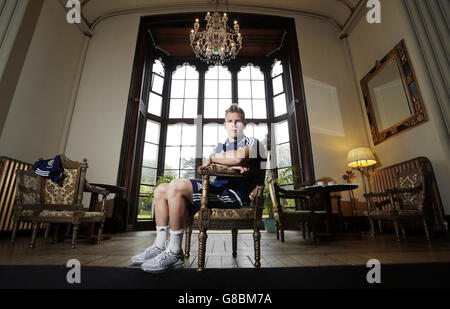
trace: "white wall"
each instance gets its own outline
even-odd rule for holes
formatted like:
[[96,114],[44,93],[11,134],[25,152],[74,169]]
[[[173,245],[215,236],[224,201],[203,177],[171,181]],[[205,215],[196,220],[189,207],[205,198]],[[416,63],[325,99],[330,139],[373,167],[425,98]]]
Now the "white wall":
[[65,10],[57,0],[45,0],[17,85],[0,139],[0,154],[32,163],[39,157],[52,157],[60,152],[60,144],[67,114],[69,110],[71,97],[74,89],[76,73],[80,58],[83,42],[83,36],[76,27],[67,23]]
[[[428,117],[428,121],[412,129],[402,133],[374,146],[371,138],[369,138],[372,148],[380,160],[381,168],[420,156],[424,156],[430,159],[439,185],[439,189],[446,213],[450,213],[450,167],[448,142],[446,138],[440,120],[440,109],[436,102],[432,86],[417,42],[405,10],[401,1],[381,1],[381,24],[368,24],[363,17],[348,38],[356,75],[360,81],[374,65],[376,60],[385,56],[400,40],[404,39],[414,68]],[[366,131],[370,134],[367,118],[365,114]],[[359,86],[358,91],[362,101],[362,93]]]
[[[367,144],[367,138],[363,129],[364,123],[350,62],[346,52],[344,42],[338,38],[336,30],[328,23],[318,20],[296,17],[296,24],[305,90],[313,154],[315,173],[317,179],[324,177],[332,178],[339,183],[345,183],[342,177],[347,169],[347,154],[350,149]],[[362,188],[355,190],[355,197],[362,198]],[[342,196],[344,200],[349,200],[348,194],[344,193]],[[359,174],[354,183],[360,184]]]
[[70,128],[66,151],[67,156],[74,160],[81,160],[87,157],[89,166],[87,175],[90,182],[97,182],[115,184],[117,176],[129,89],[140,17],[136,15],[128,15],[110,19],[102,23],[96,28],[94,36],[90,40],[76,103]]

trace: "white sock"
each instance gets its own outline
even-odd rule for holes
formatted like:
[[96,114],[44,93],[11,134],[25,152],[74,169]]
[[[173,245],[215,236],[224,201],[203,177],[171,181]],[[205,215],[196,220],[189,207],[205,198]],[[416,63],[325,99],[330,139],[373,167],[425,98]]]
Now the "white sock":
[[167,226],[156,226],[157,234],[154,244],[155,243],[156,246],[161,249],[165,249],[168,236],[169,227]]
[[175,231],[170,230],[170,235],[169,250],[173,253],[177,254],[181,252],[182,250],[182,248],[181,248],[184,231],[182,228],[181,230]]

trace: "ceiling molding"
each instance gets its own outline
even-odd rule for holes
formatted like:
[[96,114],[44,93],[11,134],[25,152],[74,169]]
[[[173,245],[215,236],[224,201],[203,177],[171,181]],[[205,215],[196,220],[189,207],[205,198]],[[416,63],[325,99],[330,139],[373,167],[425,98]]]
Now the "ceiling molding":
[[[349,10],[349,15],[343,25],[338,22],[334,17],[314,12],[303,10],[299,10],[267,6],[246,4],[240,5],[241,4],[229,5],[219,4],[217,9],[238,12],[244,12],[246,11],[258,13],[263,13],[271,15],[281,14],[286,17],[305,16],[330,23],[336,30],[339,34],[340,40],[348,35],[352,27],[360,18],[364,0],[359,0],[358,4],[354,7],[350,0],[333,0],[343,5]],[[82,23],[77,25],[81,32],[88,37],[92,37],[97,26],[104,21],[119,16],[138,14],[161,13],[166,14],[203,11],[205,10],[205,3],[192,3],[188,5],[185,3],[172,4],[169,9],[167,6],[147,7],[114,11],[105,14],[96,18],[91,23],[82,13]],[[91,0],[84,0],[82,3],[82,11],[85,11],[88,4],[95,3]],[[67,12],[65,4],[67,0],[59,0]]]
[[[325,21],[331,23],[338,32],[342,31],[344,25],[341,25],[332,17],[326,15],[300,10],[295,10],[264,6],[252,5],[230,5],[227,9],[229,12],[234,11],[239,12],[242,10],[247,10],[251,12],[268,13],[272,15],[279,12],[285,16],[306,16]],[[164,6],[135,9],[123,10],[109,13],[103,16],[96,18],[92,23],[91,31],[95,30],[97,25],[106,20],[114,17],[133,14],[141,14],[157,12],[171,13],[175,13],[197,11],[204,11],[204,4],[192,4],[190,5],[182,4],[171,5],[170,9]],[[220,4],[218,8],[222,8]]]
[[359,0],[359,1],[356,7],[345,23],[339,35],[339,38],[342,39],[346,38],[351,32],[353,28],[363,15],[365,4],[366,2],[363,0]]

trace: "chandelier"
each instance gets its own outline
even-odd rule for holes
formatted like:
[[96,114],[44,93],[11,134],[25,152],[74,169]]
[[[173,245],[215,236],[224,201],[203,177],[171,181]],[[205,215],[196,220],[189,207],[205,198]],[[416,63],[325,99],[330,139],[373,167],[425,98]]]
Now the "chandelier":
[[221,17],[217,10],[211,15],[210,12],[207,13],[205,19],[207,23],[205,31],[199,31],[200,26],[198,18],[195,20],[194,29],[191,30],[190,37],[191,46],[197,58],[199,58],[209,64],[222,64],[235,58],[242,47],[242,37],[239,32],[240,28],[238,22],[234,20],[234,29],[231,29],[228,25],[228,18],[226,13]]

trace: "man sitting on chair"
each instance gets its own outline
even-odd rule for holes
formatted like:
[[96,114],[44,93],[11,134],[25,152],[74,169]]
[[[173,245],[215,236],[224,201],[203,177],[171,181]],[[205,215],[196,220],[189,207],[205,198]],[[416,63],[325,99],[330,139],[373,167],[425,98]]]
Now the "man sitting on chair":
[[[147,272],[160,272],[171,269],[179,269],[184,267],[184,255],[181,247],[185,224],[190,215],[194,215],[201,207],[202,181],[195,179],[177,179],[167,184],[161,184],[154,190],[154,200],[156,227],[157,233],[154,243],[142,253],[131,258],[132,264],[141,264],[141,268]],[[228,139],[223,143],[219,143],[203,167],[207,167],[213,163],[227,166],[239,171],[243,174],[254,168],[260,168],[260,143],[257,139],[244,136],[243,132],[246,124],[244,111],[236,104],[232,104],[226,111],[224,127],[228,135]],[[223,208],[240,208],[244,203],[248,202],[251,191],[254,187],[254,179],[250,176],[236,178],[228,177],[217,177],[214,182],[210,183],[208,195],[208,207]],[[168,226],[169,220],[171,225],[170,232],[170,241],[168,241]]]

